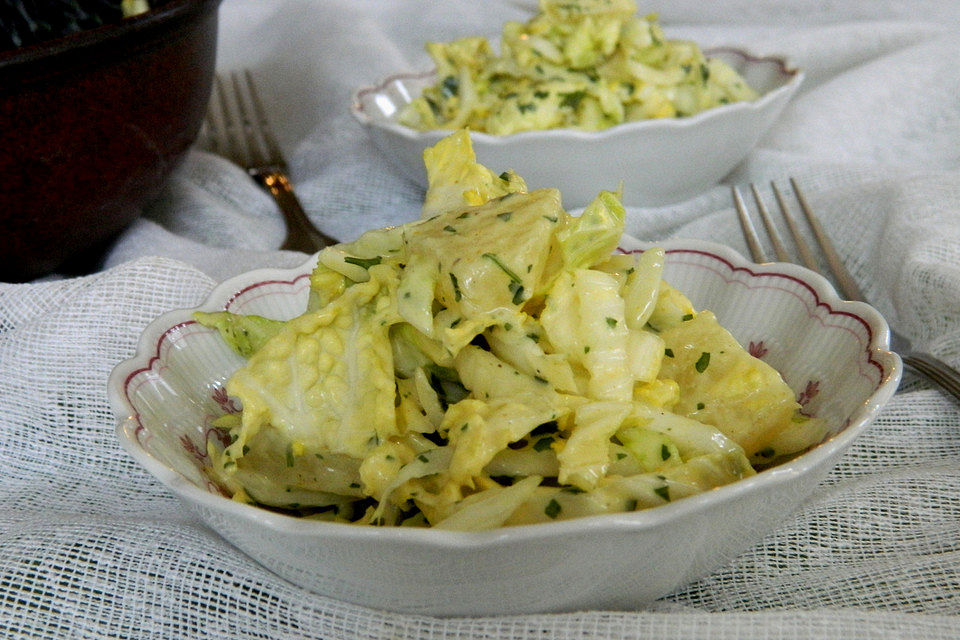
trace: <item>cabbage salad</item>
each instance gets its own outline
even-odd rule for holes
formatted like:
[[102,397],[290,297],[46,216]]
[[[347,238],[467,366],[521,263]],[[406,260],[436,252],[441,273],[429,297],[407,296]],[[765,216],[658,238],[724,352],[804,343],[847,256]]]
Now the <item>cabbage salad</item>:
[[793,392],[770,366],[748,354],[708,311],[696,311],[686,297],[663,280],[664,250],[650,249],[635,255],[616,251],[626,215],[616,193],[602,192],[577,218],[564,211],[558,189],[527,191],[523,180],[511,171],[498,176],[476,162],[467,131],[458,131],[424,152],[429,182],[421,220],[369,232],[352,242],[319,251],[305,313],[286,322],[225,312],[196,314],[197,321],[216,330],[247,361],[227,380],[226,391],[243,409],[215,420],[222,436],[208,439],[209,477],[237,500],[328,521],[477,530],[657,507],[755,474],[755,465],[771,464],[823,440],[824,422],[801,414]]
[[717,58],[706,58],[695,42],[666,39],[655,15],[638,18],[635,0],[540,0],[540,13],[526,23],[508,22],[503,28],[499,56],[485,37],[465,37],[449,43],[428,43],[426,49],[435,63],[437,82],[412,101],[399,115],[400,123],[418,130],[467,128],[496,135],[507,135],[522,131],[561,128],[598,130],[629,121],[689,116],[720,105],[756,99],[758,95],[732,66]]

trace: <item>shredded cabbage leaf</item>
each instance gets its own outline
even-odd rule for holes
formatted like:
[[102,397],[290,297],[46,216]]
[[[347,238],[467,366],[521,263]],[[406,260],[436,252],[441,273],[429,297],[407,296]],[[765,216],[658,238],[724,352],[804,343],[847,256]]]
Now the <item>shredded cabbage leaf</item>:
[[617,252],[625,215],[616,193],[604,192],[577,218],[566,213],[555,188],[528,192],[519,177],[499,177],[477,163],[465,131],[442,140],[424,156],[431,179],[422,218],[401,226],[370,231],[353,242],[329,247],[319,253],[305,310],[287,322],[222,313],[196,315],[245,358],[225,386],[240,411],[216,419],[207,445],[209,478],[238,501],[267,506],[304,517],[352,524],[477,530],[655,507],[753,475],[759,467],[798,453],[820,442],[827,432],[822,420],[802,414],[792,391],[772,367],[748,354],[708,311],[696,311],[688,298],[663,280],[665,253],[656,247],[635,255]]

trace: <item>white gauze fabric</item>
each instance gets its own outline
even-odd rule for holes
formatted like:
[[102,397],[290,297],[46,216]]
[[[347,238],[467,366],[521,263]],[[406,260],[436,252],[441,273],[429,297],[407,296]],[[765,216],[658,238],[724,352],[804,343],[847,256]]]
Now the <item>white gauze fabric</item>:
[[[217,281],[248,269],[299,264],[305,255],[276,251],[284,232],[273,204],[238,167],[197,149],[187,157],[159,199],[112,245],[95,274],[0,286],[0,637],[21,638],[424,639],[798,639],[959,638],[960,597],[960,405],[912,377],[812,497],[762,542],[711,575],[638,610],[474,619],[436,619],[369,610],[306,592],[265,570],[210,531],[119,448],[104,386],[112,366],[131,355],[145,324],[166,310],[199,304]],[[660,6],[641,2],[641,12],[658,11],[668,35],[788,54],[807,74],[806,82],[777,125],[725,182],[766,184],[796,177],[868,296],[896,327],[921,347],[960,367],[960,37],[960,7],[953,1],[838,3],[822,0],[677,0]],[[417,218],[423,192],[394,173],[347,112],[352,90],[391,73],[429,67],[422,42],[475,34],[495,36],[506,19],[525,19],[528,2],[391,0],[225,0],[221,9],[220,69],[252,68],[291,164],[294,183],[312,219],[330,234],[349,241],[367,229]],[[646,241],[679,236],[717,240],[745,252],[726,184],[672,207],[629,210],[628,232]]]

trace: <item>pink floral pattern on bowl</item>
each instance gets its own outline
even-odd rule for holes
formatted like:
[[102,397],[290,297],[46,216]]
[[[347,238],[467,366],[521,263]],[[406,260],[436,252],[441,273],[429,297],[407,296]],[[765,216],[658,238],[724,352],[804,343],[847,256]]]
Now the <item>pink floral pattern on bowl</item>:
[[[242,361],[215,333],[190,319],[193,310],[171,311],[147,326],[135,356],[114,368],[108,388],[121,444],[136,460],[190,506],[200,518],[250,556],[291,581],[317,593],[383,609],[430,615],[479,615],[635,607],[701,577],[765,535],[804,500],[895,392],[901,374],[900,358],[887,350],[888,330],[880,314],[865,304],[841,301],[826,280],[794,264],[755,265],[726,247],[702,241],[675,240],[660,243],[667,251],[666,279],[688,295],[699,309],[711,309],[738,340],[781,372],[808,414],[824,418],[832,428],[829,439],[803,455],[744,480],[655,509],[475,533],[403,528],[373,528],[302,520],[235,502],[224,496],[203,474],[207,439],[226,437],[210,421],[237,409],[222,387]],[[296,270],[258,270],[227,281],[214,290],[201,310],[225,309],[283,319],[302,313],[308,293],[312,260]],[[648,245],[624,237],[622,252],[640,252]],[[696,554],[683,545],[664,545],[666,540],[697,540]]]

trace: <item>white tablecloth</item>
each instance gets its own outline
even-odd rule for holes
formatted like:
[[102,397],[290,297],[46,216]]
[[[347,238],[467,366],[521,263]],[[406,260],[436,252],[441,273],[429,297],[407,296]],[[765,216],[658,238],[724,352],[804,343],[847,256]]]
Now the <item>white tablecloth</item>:
[[[196,305],[220,278],[264,265],[297,265],[305,256],[276,250],[284,232],[275,208],[240,169],[199,150],[188,156],[158,201],[115,243],[93,275],[0,287],[0,636],[19,638],[470,638],[846,638],[960,638],[960,406],[939,392],[911,379],[814,497],[762,543],[710,576],[638,611],[578,613],[509,618],[439,620],[366,610],[300,590],[258,566],[201,524],[117,446],[104,386],[112,366],[132,354],[139,332],[153,317],[170,308]],[[660,5],[641,1],[641,12],[658,12],[668,35],[786,54],[807,73],[806,82],[778,125],[727,182],[799,179],[867,294],[894,325],[924,347],[958,366],[960,357],[960,7],[954,0],[839,2],[824,0],[673,0]],[[496,35],[505,19],[525,19],[524,3],[402,0],[225,0],[221,9],[220,69],[251,67],[261,85],[291,163],[293,179],[309,213],[326,232],[349,241],[368,228],[417,218],[422,192],[395,174],[347,113],[352,90],[393,72],[428,68],[422,42],[472,34]],[[685,236],[718,240],[745,251],[724,185],[686,202],[658,209],[630,209],[627,229],[641,240]]]

